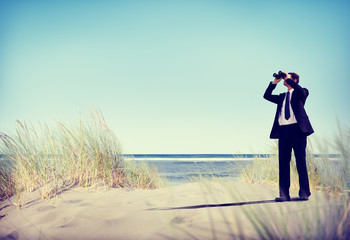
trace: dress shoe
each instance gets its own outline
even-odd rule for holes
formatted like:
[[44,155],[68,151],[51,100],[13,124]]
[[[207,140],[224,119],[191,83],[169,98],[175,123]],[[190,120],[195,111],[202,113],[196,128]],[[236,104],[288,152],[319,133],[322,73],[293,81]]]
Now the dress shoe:
[[277,202],[279,202],[290,201],[290,197],[278,197],[274,200]]
[[303,201],[308,201],[308,197],[306,196],[302,196],[298,198],[300,199],[298,200]]

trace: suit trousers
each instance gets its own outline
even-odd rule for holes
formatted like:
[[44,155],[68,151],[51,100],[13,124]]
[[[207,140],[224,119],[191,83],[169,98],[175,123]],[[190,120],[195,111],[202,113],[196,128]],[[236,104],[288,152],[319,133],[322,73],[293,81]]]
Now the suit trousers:
[[299,188],[300,186],[299,195],[301,197],[308,197],[312,194],[310,192],[308,175],[306,163],[306,153],[307,137],[301,130],[298,124],[293,124],[289,125],[283,125],[279,127],[279,139],[278,143],[279,155],[279,181],[280,197],[289,197],[290,179],[290,165],[292,149],[294,150],[294,152],[299,179]]

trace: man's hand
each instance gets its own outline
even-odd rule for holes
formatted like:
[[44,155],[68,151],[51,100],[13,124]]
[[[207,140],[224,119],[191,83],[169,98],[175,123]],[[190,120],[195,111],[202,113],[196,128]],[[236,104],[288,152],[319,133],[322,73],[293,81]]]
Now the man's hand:
[[285,72],[286,77],[283,79],[286,80],[290,78],[292,78],[290,74],[286,73]]
[[279,83],[282,79],[282,78],[279,79],[275,78],[273,82],[275,84]]

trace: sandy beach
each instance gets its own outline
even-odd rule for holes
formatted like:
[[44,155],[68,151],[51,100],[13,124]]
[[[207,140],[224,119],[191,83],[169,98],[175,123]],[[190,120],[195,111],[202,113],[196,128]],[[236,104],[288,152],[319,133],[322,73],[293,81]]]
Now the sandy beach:
[[[38,192],[26,193],[26,204],[19,210],[6,200],[1,203],[0,210],[0,215],[5,217],[0,218],[0,239],[260,239],[261,237],[256,230],[258,226],[254,227],[250,218],[257,219],[261,218],[262,223],[272,228],[277,236],[287,235],[294,238],[303,237],[299,234],[305,234],[299,221],[318,218],[327,226],[327,221],[317,209],[331,208],[330,204],[320,194],[313,194],[307,202],[296,201],[277,203],[273,201],[278,191],[273,187],[265,185],[230,182],[204,182],[198,183],[190,183],[150,190],[106,189],[102,187],[89,191],[83,188],[77,188],[64,192],[54,199],[50,200],[40,200]],[[292,197],[296,197],[297,193],[293,193]],[[308,229],[313,229],[311,224]]]

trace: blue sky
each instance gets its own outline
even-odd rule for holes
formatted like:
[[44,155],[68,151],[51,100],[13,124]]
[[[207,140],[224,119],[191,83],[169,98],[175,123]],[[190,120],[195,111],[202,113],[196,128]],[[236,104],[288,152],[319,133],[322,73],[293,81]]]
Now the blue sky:
[[[276,106],[264,100],[262,96],[274,72],[280,70],[297,72],[300,76],[300,85],[309,89],[310,94],[305,106],[316,133],[310,138],[314,146],[326,139],[332,139],[337,129],[337,119],[346,125],[350,117],[348,94],[350,83],[347,72],[349,68],[350,40],[349,16],[350,4],[345,1],[197,1],[20,1],[1,0],[0,8],[0,132],[12,133],[16,126],[16,120],[53,123],[55,119],[68,123],[76,121],[81,113],[87,113],[91,104],[101,110],[111,128],[119,138],[125,153],[266,153],[273,142],[269,137]],[[285,91],[285,87],[280,83],[275,90],[276,94]]]

